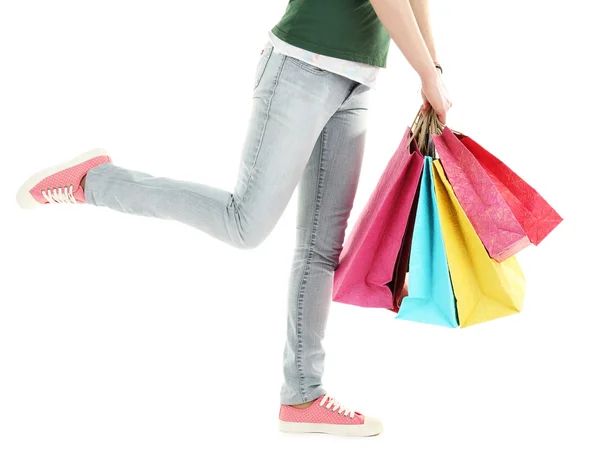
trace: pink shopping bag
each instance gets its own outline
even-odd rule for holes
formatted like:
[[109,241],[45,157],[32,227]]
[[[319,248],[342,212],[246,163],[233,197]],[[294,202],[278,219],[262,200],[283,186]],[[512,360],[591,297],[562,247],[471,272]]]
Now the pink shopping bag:
[[457,134],[458,139],[474,156],[490,177],[524,230],[530,241],[537,246],[563,219],[537,191],[516,174],[505,164],[471,138],[462,134]]
[[412,135],[411,129],[407,128],[398,148],[389,161],[372,194],[343,246],[338,266],[334,272],[333,291],[332,300],[363,307],[382,308],[396,310],[398,297],[390,285],[396,273],[403,271],[394,269],[400,253],[420,179],[424,161],[414,141],[407,143]]
[[455,133],[446,126],[440,135],[432,135],[434,144],[445,172],[455,194],[462,208],[488,253],[491,257],[500,262],[515,254],[529,245],[530,241],[525,231],[494,182],[468,148],[460,141]]

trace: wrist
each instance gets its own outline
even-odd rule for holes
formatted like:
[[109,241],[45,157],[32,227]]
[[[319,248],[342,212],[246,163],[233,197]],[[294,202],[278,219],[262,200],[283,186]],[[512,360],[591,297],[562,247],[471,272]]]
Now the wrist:
[[439,72],[437,68],[432,64],[431,67],[429,67],[421,73],[420,74],[421,82],[426,83],[436,82],[439,76]]

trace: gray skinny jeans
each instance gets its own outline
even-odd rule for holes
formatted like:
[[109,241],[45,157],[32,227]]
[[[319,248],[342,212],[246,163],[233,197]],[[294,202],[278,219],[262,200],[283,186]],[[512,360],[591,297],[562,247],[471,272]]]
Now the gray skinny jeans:
[[296,404],[313,400],[325,393],[322,383],[325,353],[322,345],[332,296],[333,273],[338,264],[347,225],[358,185],[364,149],[369,88],[362,84],[277,52],[268,41],[258,62],[255,77],[251,118],[242,152],[237,182],[233,193],[203,184],[158,177],[109,164],[100,165],[89,171],[86,179],[85,194],[86,203],[132,214],[179,221],[198,229],[221,241],[241,249],[256,248],[273,230],[298,185],[296,243],[289,277],[287,337],[284,350],[284,380],[280,395],[281,404]]

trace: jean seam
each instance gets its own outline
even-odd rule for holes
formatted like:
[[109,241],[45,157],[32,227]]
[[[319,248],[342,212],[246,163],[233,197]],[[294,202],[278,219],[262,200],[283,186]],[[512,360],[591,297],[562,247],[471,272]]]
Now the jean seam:
[[360,108],[352,108],[342,109],[343,106],[354,96],[357,89],[364,85],[356,81],[352,81],[352,83],[350,86],[350,90],[348,94],[341,104],[339,109],[338,110],[342,112],[350,110],[358,109]]
[[298,341],[296,353],[296,366],[298,374],[300,393],[303,402],[307,402],[308,397],[306,391],[304,372],[302,367],[303,361],[303,329],[302,325],[303,315],[303,300],[307,277],[310,267],[316,241],[316,230],[318,223],[320,211],[322,195],[322,189],[324,177],[323,161],[326,141],[326,126],[322,129],[321,148],[319,156],[319,175],[317,185],[315,208],[308,252],[299,294],[297,305],[297,337]]
[[[268,47],[270,46],[266,45],[263,48],[263,52],[264,54],[266,49],[266,54],[262,57],[265,61],[264,65],[261,70],[256,70],[259,72],[259,76],[256,77],[255,82],[253,89],[254,92],[260,83],[265,72],[271,57],[273,51],[273,47]],[[258,66],[262,66],[260,62]]]
[[263,126],[253,160],[243,196],[238,203],[233,206],[236,212],[241,209],[250,189],[250,184],[253,176],[260,151],[261,150],[267,126],[270,116],[271,105],[275,95],[276,90],[278,86],[283,67],[286,60],[286,56],[283,56],[280,67],[277,73],[273,89],[268,102]]

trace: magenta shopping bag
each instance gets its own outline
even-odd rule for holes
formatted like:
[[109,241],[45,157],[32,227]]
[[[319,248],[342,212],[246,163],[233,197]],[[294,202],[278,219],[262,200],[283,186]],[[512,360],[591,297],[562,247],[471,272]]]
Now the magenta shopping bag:
[[411,129],[407,128],[398,148],[389,161],[373,192],[344,244],[340,257],[339,264],[334,273],[333,290],[333,301],[371,308],[384,308],[397,311],[394,293],[389,284],[393,279],[395,265],[407,230],[407,226],[423,168],[424,160],[414,142],[408,143],[412,135]]
[[491,257],[500,262],[522,250],[531,243],[526,233],[508,204],[486,171],[465,145],[457,138],[456,134],[446,126],[443,130],[441,135],[432,135],[434,144],[445,172],[455,194],[461,206],[484,246]]

